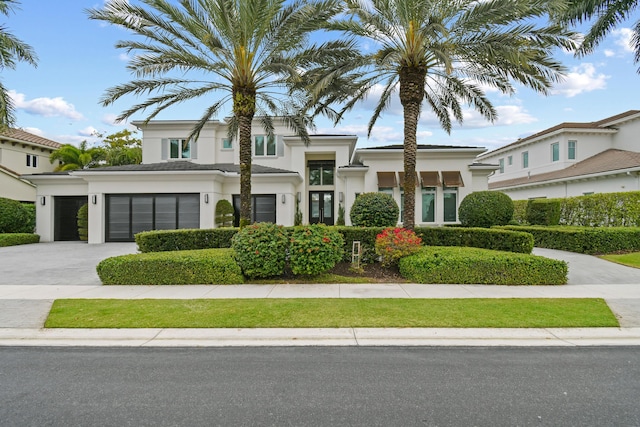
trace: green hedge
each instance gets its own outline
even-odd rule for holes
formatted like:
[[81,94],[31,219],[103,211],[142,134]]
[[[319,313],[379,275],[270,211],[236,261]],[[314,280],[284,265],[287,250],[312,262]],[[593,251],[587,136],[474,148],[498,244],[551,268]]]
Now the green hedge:
[[554,249],[587,254],[604,254],[625,251],[640,251],[640,227],[579,227],[557,226],[553,227],[533,226],[507,226],[499,228],[527,232],[533,235],[535,247]]
[[219,248],[231,248],[231,238],[238,232],[238,228],[217,228],[215,229],[195,229],[163,230],[142,232],[135,235],[135,240],[138,246],[139,251],[144,253],[155,252]]
[[532,225],[542,225],[547,226],[559,224],[561,211],[561,201],[558,199],[536,199],[528,201],[526,209],[526,222]]
[[529,233],[504,230],[498,229],[451,227],[417,227],[413,230],[422,240],[423,246],[463,246],[530,254],[534,245],[534,239]]
[[375,246],[376,236],[382,232],[385,227],[365,227],[343,226],[336,226],[335,229],[342,235],[344,242],[344,250],[343,261],[347,262],[351,262],[352,257],[353,243],[355,241],[360,241],[362,254],[361,263],[373,263],[378,257],[375,252]]
[[208,249],[202,250],[149,253],[126,255],[108,258],[100,262],[97,267],[97,272],[103,284],[108,285],[176,285],[199,284],[234,284],[243,283],[243,277],[239,267],[233,257],[233,251],[229,249]]
[[521,225],[528,224],[526,219],[528,200],[513,200],[514,208],[514,213],[512,219],[511,224],[517,224]]
[[0,247],[12,246],[26,244],[39,243],[40,239],[40,236],[36,234],[24,233],[9,233],[5,234],[0,234]]
[[603,193],[560,199],[562,203],[560,225],[587,226],[624,227],[640,227],[640,192],[636,191],[634,192],[610,193]]
[[484,284],[507,285],[561,285],[567,282],[567,266],[565,262],[532,255],[512,253],[475,248],[445,247],[425,247],[415,254],[401,259],[399,265],[399,269],[402,276],[414,283],[437,284]]

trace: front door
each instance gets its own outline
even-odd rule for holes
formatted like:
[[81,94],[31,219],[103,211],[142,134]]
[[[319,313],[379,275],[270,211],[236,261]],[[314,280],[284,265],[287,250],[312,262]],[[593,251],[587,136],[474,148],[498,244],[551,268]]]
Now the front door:
[[334,225],[334,203],[333,199],[334,195],[334,191],[311,191],[309,194],[309,224],[322,223],[328,225]]

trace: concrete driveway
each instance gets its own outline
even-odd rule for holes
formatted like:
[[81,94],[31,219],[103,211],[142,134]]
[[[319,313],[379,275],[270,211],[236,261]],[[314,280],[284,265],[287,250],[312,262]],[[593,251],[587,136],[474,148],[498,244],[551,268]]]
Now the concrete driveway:
[[109,257],[137,252],[137,247],[135,243],[111,243],[90,245],[83,242],[52,242],[6,247],[0,248],[0,285],[54,285],[58,286],[71,285],[101,285],[96,269],[97,264],[102,260]]

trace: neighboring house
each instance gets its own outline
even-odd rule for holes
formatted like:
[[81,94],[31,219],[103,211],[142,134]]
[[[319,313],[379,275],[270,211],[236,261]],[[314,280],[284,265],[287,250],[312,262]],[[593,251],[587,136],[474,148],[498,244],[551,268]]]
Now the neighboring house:
[[36,189],[35,185],[19,177],[26,174],[50,172],[56,167],[49,162],[49,155],[61,146],[59,143],[40,137],[19,129],[9,129],[0,132],[0,197],[8,198],[24,202],[34,202],[36,198]]
[[[24,177],[38,186],[37,229],[42,241],[65,240],[73,236],[75,228],[67,211],[75,209],[82,203],[89,203],[89,244],[109,241],[132,241],[135,233],[152,229],[213,228],[215,204],[222,199],[231,201],[237,213],[239,209],[240,177],[237,139],[229,140],[227,136],[227,123],[213,120],[207,124],[196,142],[187,138],[196,121],[152,121],[132,123],[143,131],[143,164],[89,169],[68,172],[31,175]],[[350,224],[349,212],[355,198],[359,193],[382,191],[392,194],[398,203],[402,202],[403,147],[396,146],[356,149],[357,136],[344,135],[312,135],[308,146],[291,134],[281,121],[275,121],[274,137],[269,139],[256,119],[252,135],[253,152],[252,177],[253,221],[273,222],[287,226],[293,225],[296,209],[300,210],[304,223],[335,223],[340,205],[344,208],[346,224]],[[487,190],[487,175],[495,170],[495,166],[473,163],[476,156],[483,152],[484,148],[420,145],[417,156],[416,225],[439,225],[457,222],[457,208],[462,198],[473,191]]]
[[498,164],[498,169],[489,179],[489,189],[504,192],[515,200],[538,198],[558,198],[598,193],[634,191],[640,190],[640,110],[632,110],[595,122],[563,123],[477,157],[480,162]]

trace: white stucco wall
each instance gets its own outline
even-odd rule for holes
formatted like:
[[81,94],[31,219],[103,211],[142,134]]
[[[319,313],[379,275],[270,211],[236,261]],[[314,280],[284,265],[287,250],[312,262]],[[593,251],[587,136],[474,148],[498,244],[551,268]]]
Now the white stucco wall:
[[505,189],[498,189],[508,195],[514,200],[524,200],[534,198],[561,198],[579,196],[592,193],[604,193],[634,191],[640,191],[640,177],[635,172],[629,175],[625,174],[602,176],[598,178],[561,182],[551,184]]

